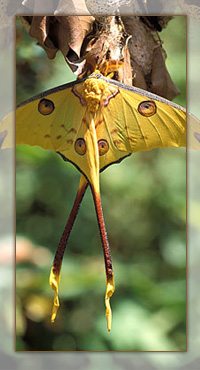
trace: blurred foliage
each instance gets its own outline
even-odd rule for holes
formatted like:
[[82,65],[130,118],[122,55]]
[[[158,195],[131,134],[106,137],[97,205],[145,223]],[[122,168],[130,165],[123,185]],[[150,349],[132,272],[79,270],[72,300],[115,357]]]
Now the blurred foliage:
[[[104,312],[105,279],[103,255],[92,198],[89,189],[86,194],[73,230],[65,256],[61,274],[60,297],[61,305],[56,322],[52,325],[50,321],[53,293],[48,284],[48,280],[51,262],[75,196],[80,175],[72,165],[65,162],[54,153],[37,148],[22,146],[17,148],[16,163],[16,188],[17,234],[27,239],[17,241],[17,268],[16,291],[17,297],[16,322],[16,350],[82,350],[103,351],[107,350],[144,351],[186,351],[186,295],[185,288],[186,232],[186,166],[184,149],[159,150],[133,155],[118,165],[112,166],[101,175],[101,191],[104,212],[112,254],[116,283],[116,291],[111,301],[113,313],[113,325],[111,333],[107,333]],[[20,22],[17,22],[17,103],[41,91],[74,79],[60,54],[54,61],[48,60],[43,50],[33,42],[22,28]],[[184,105],[186,48],[185,39],[185,17],[176,17],[161,35],[168,55],[168,64],[172,77],[178,84],[182,95],[176,100]],[[27,249],[32,243],[28,254]]]

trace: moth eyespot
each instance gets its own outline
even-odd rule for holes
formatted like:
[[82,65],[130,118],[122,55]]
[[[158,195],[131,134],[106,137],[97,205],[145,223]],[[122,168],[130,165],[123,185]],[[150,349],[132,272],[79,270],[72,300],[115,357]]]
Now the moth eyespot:
[[86,152],[86,148],[87,150],[85,140],[81,138],[80,138],[76,140],[75,145],[75,151],[80,155],[84,155]]
[[144,101],[140,103],[138,107],[138,112],[142,115],[146,117],[148,117],[152,116],[156,113],[157,109],[156,105],[154,101]]
[[102,139],[98,141],[98,143],[99,155],[101,156],[107,153],[109,149],[109,145],[107,141]]
[[54,104],[51,100],[47,99],[41,99],[39,102],[38,107],[38,111],[43,115],[47,115],[51,114],[54,110],[55,108]]

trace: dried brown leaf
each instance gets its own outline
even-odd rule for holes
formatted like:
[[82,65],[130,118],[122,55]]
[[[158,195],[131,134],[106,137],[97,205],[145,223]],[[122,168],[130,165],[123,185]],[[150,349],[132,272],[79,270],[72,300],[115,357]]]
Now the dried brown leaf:
[[[152,24],[148,26],[149,21],[159,22],[159,25],[163,27],[170,21],[171,17],[148,17],[148,22],[144,23],[144,17],[123,17],[123,21],[127,32],[132,36],[129,44],[129,48],[133,73],[133,84],[138,87],[155,93],[171,100],[172,99],[179,94],[179,92],[172,80],[165,64],[164,50],[161,45],[160,39],[154,29],[152,31]],[[150,18],[157,18],[153,20]]]
[[47,54],[50,59],[54,58],[58,50],[61,50],[65,58],[71,48],[77,56],[77,60],[79,58],[81,49],[82,43],[86,35],[90,30],[91,25],[94,19],[92,16],[85,16],[81,17],[77,16],[38,16],[30,17],[26,17],[22,17],[26,22],[26,29],[28,23],[29,32],[30,36],[34,38],[38,41],[39,45],[43,47]]
[[65,58],[70,48],[76,53],[77,57],[80,57],[80,52],[82,45],[84,39],[87,33],[90,31],[92,22],[93,22],[93,17],[89,16],[81,16],[83,17],[75,16],[55,16],[56,20],[58,21],[57,38],[58,43],[58,47],[62,52]]
[[154,51],[152,67],[151,80],[151,91],[156,94],[164,97],[170,100],[171,100],[179,94],[179,91],[173,82],[166,67],[165,63],[165,59],[163,55],[163,52],[161,47],[157,47]]
[[133,85],[142,89],[147,90],[148,88],[145,78],[144,74],[141,67],[140,67],[133,59],[131,63],[132,67],[132,74],[133,78],[132,79],[133,83],[132,83]]

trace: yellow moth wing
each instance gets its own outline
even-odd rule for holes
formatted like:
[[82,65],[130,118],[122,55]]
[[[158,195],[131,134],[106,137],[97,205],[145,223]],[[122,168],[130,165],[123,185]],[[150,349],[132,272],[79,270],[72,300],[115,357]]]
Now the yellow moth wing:
[[[59,153],[66,159],[73,163],[89,179],[92,171],[91,154],[97,150],[93,146],[94,142],[88,135],[88,130],[93,120],[96,132],[96,141],[99,151],[99,170],[102,170],[111,164],[119,161],[133,152],[165,147],[186,146],[186,111],[177,105],[148,92],[112,81],[98,75],[91,75],[87,80],[61,86],[32,99],[19,107],[16,113],[16,144],[38,145],[45,149],[53,150]],[[91,100],[86,101],[85,88],[89,88],[88,95],[99,101],[96,111],[92,111],[90,104]],[[102,92],[102,97],[97,95]]]
[[188,124],[189,128],[188,133],[188,148],[193,149],[199,150],[200,148],[200,120],[195,116],[191,114],[188,117]]
[[[100,155],[99,160],[100,158],[100,168],[101,170],[105,168],[111,164],[114,163],[118,162],[131,153],[131,149],[127,147],[127,150],[122,152],[117,148],[115,140],[116,130],[115,124],[113,127],[113,122],[109,120],[106,120],[104,116],[104,109],[102,114],[102,111],[97,118],[96,123],[96,131],[97,133],[98,143]],[[107,145],[107,149],[104,154],[102,154],[101,147],[101,143],[105,143]]]
[[12,113],[9,113],[5,116],[3,118],[0,123],[0,148],[2,149],[6,149],[14,147],[14,112],[10,112]]
[[[109,104],[104,111],[104,119],[110,127],[114,141],[118,149],[122,151],[134,152],[163,147],[177,147],[186,145],[186,114],[185,110],[177,105],[150,93],[142,94],[140,89],[129,88],[130,90],[119,87],[119,94],[116,95],[115,98],[110,100]],[[150,116],[145,116],[139,112],[139,106],[141,107],[146,102],[153,102],[155,105],[155,112]]]
[[[57,89],[57,91],[34,98],[18,107],[16,111],[16,144],[27,144],[33,146],[39,146],[43,148],[58,151],[69,144],[73,138],[74,134],[78,129],[81,124],[82,118],[84,114],[85,108],[81,106],[79,102],[73,94],[70,88],[66,88],[62,89]],[[50,111],[49,113],[45,111],[45,102],[50,102]],[[45,114],[42,114],[43,108]]]

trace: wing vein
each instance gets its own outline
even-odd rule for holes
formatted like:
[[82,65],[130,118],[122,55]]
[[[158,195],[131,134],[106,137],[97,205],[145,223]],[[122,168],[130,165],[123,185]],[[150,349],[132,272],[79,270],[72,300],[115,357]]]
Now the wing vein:
[[143,131],[137,116],[135,112],[135,111],[130,103],[129,103],[128,99],[124,98],[124,99],[131,110],[133,115],[134,116],[138,127],[144,140],[146,147],[149,148],[149,147],[146,140],[145,135]]

